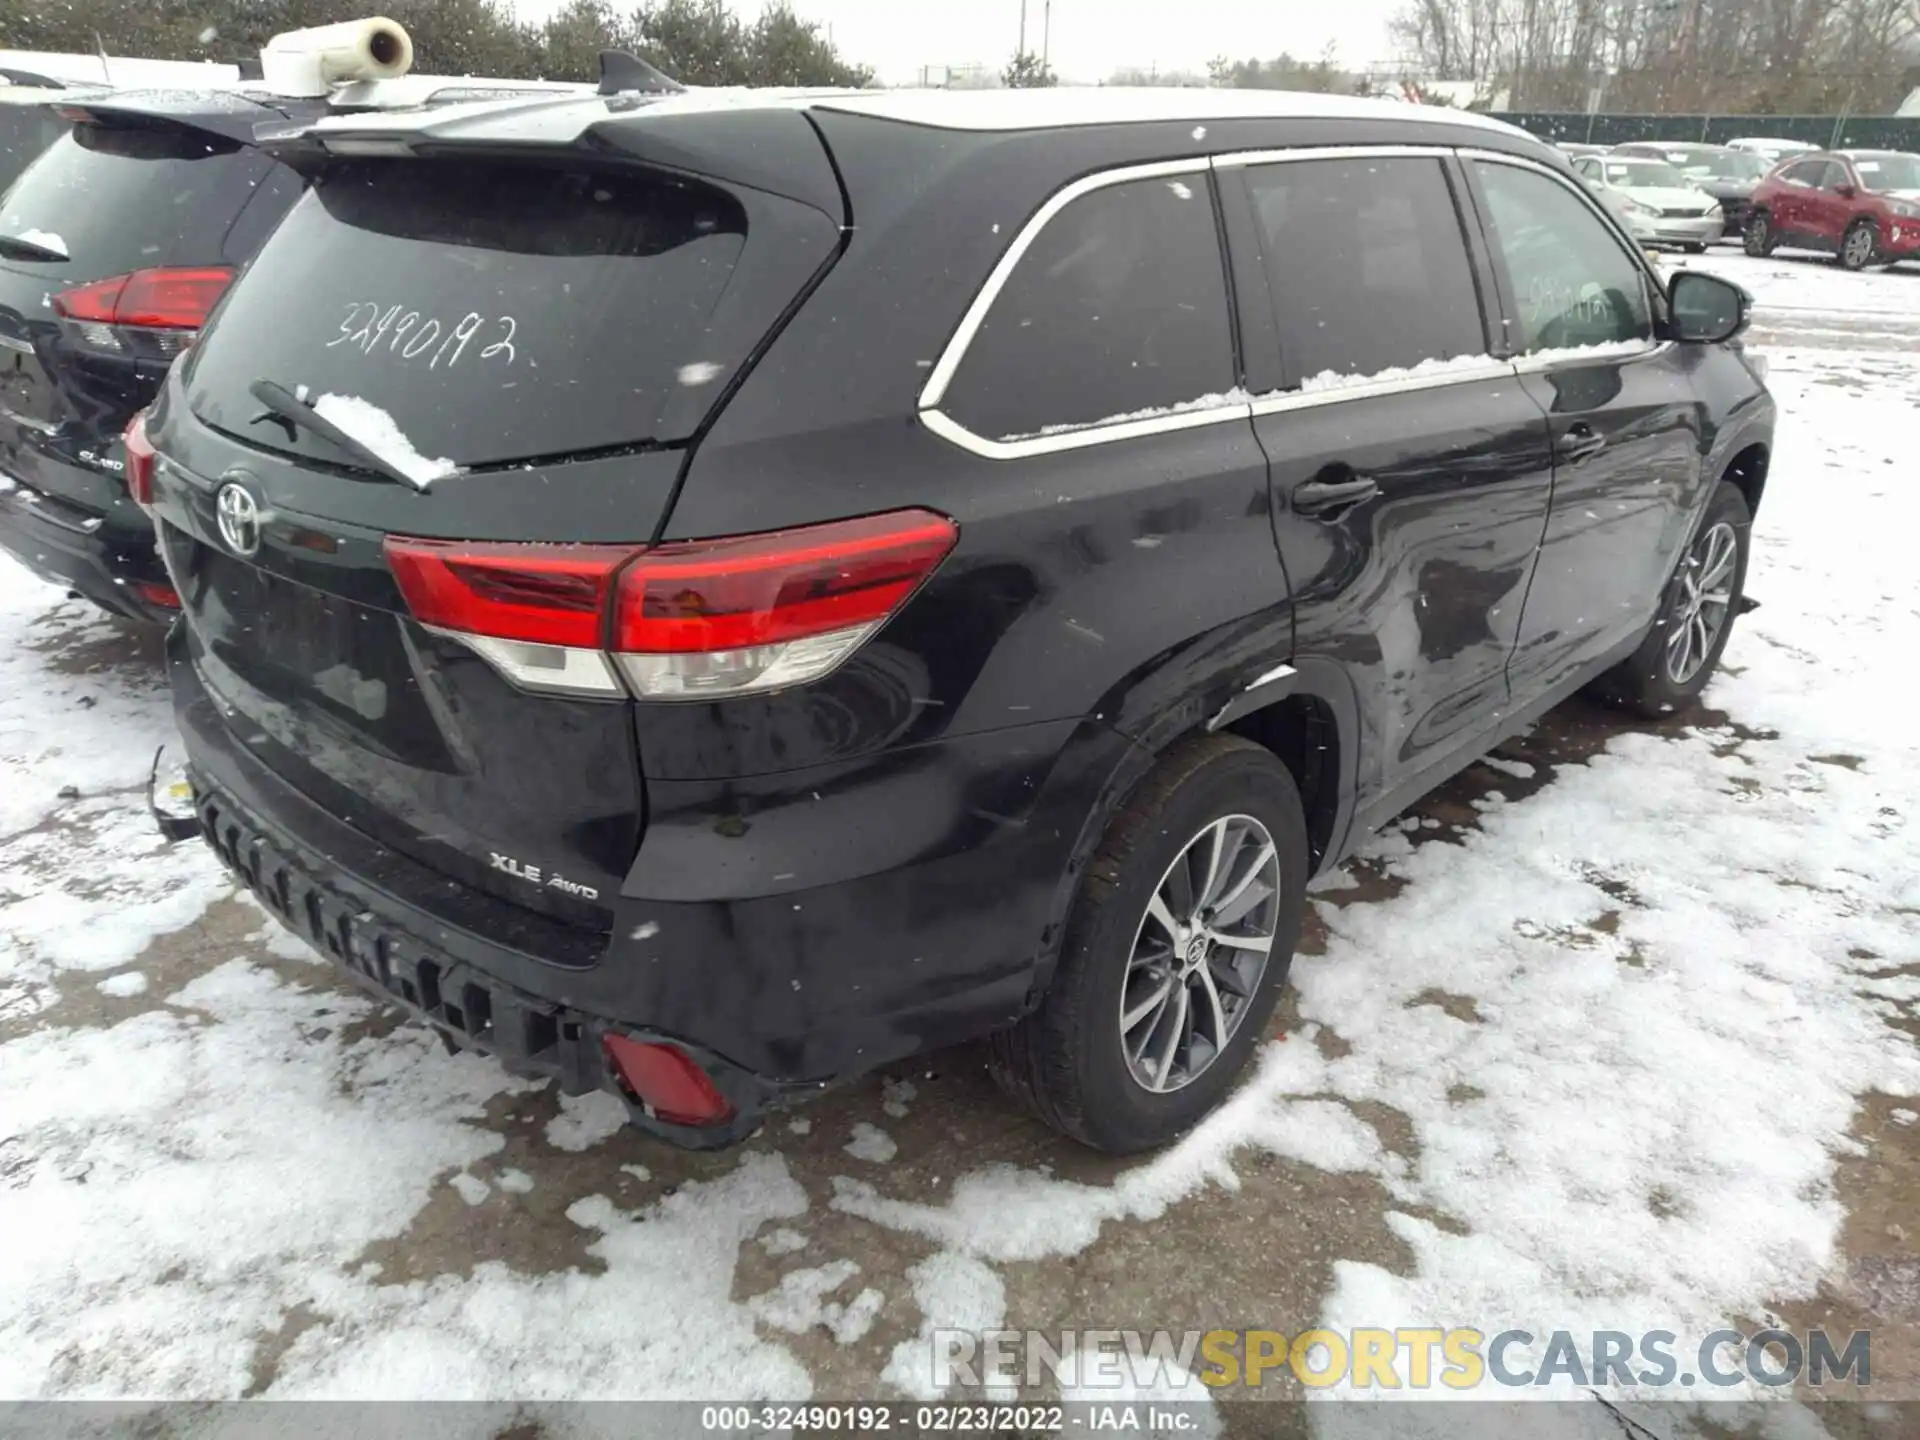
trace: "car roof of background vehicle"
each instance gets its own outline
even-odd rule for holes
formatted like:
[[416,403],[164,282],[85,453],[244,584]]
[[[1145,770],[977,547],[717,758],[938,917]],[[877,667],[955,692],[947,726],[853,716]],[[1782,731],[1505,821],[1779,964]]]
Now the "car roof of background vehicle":
[[216,86],[239,82],[241,72],[239,66],[209,62],[153,60],[137,57],[0,49],[0,69],[18,70],[71,85],[126,87]]
[[[595,95],[591,87],[577,86],[588,94],[555,106],[549,96],[515,96],[412,112],[334,113],[278,137],[430,131],[436,140],[572,143],[593,123],[618,116],[674,117],[706,113],[787,110],[835,111],[936,129],[1001,132],[1150,123],[1269,119],[1345,119],[1472,127],[1509,138],[1537,139],[1515,126],[1464,110],[1301,92],[1118,87],[1058,88],[972,92],[726,87],[694,88],[669,96]],[[403,82],[365,82],[367,92]]]

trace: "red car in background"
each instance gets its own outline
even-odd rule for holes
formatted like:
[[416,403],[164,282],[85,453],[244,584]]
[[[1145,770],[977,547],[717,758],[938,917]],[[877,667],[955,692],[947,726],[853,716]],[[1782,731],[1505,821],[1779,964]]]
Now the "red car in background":
[[1743,236],[1748,255],[1766,256],[1777,246],[1832,252],[1844,268],[1858,270],[1870,265],[1920,259],[1920,155],[1895,151],[1845,150],[1796,157],[1779,165],[1756,187]]

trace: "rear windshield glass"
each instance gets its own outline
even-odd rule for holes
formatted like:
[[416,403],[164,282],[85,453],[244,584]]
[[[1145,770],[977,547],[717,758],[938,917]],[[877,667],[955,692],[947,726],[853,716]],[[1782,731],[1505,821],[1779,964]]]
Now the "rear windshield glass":
[[492,465],[679,437],[658,435],[659,417],[676,386],[708,384],[742,357],[707,353],[706,326],[746,245],[746,218],[737,201],[713,188],[645,172],[502,162],[381,159],[331,165],[275,233],[200,345],[189,383],[189,401],[200,418],[255,445],[354,465],[324,439],[264,421],[248,387],[262,378],[317,400],[330,395],[381,410],[416,452],[464,466]]
[[0,104],[0,189],[7,187],[57,138],[65,132],[67,126],[42,105]]
[[0,236],[24,237],[65,251],[69,259],[59,262],[0,257],[0,263],[23,265],[56,278],[86,281],[156,266],[220,263],[224,236],[258,180],[273,163],[258,151],[180,127],[130,128],[81,124],[57,141],[31,165],[0,203]]

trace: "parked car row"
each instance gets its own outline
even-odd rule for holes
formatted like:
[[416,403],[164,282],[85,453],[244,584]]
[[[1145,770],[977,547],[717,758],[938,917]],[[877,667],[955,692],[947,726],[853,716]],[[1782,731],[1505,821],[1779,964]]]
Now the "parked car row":
[[1695,253],[1720,236],[1740,236],[1748,254],[1765,257],[1778,246],[1829,252],[1848,270],[1920,258],[1920,154],[1860,149],[1821,151],[1802,142],[1754,138],[1717,145],[1641,141],[1609,147],[1568,142],[1559,146],[1579,173],[1643,245],[1673,245]]
[[[16,474],[36,506],[147,517],[177,610],[166,643],[193,827],[261,902],[367,988],[516,1071],[622,1097],[636,1126],[684,1145],[726,1144],[823,1086],[931,1048],[984,1037],[1000,1083],[1050,1125],[1114,1152],[1164,1144],[1214,1108],[1262,1044],[1299,935],[1308,883],[1418,797],[1583,686],[1647,716],[1692,704],[1729,643],[1773,443],[1774,406],[1739,341],[1751,300],[1719,276],[1662,276],[1552,149],[1504,124],[1449,109],[1259,91],[689,92],[613,62],[599,91],[402,105],[332,92],[263,131],[155,115],[130,139],[100,110],[3,204],[22,296],[0,305],[18,343]],[[83,496],[46,465],[130,405],[143,405]],[[194,202],[98,185],[99,165],[167,165]],[[57,191],[98,201],[47,219]]]

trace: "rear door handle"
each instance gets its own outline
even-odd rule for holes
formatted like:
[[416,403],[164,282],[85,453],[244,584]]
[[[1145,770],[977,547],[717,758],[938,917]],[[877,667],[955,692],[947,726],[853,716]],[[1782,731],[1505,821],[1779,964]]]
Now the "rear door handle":
[[1304,514],[1319,514],[1370,499],[1378,494],[1379,484],[1371,477],[1354,475],[1350,478],[1334,481],[1311,480],[1302,483],[1291,492],[1291,504],[1295,511]]
[[1578,464],[1601,452],[1608,444],[1606,436],[1586,422],[1577,422],[1567,428],[1556,445],[1556,454],[1558,458],[1571,464]]

